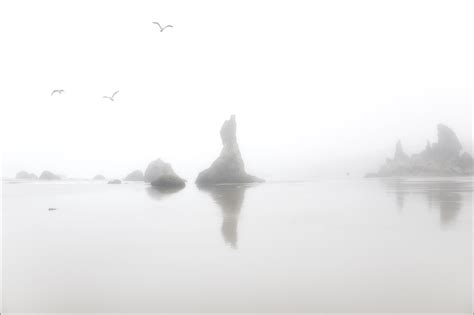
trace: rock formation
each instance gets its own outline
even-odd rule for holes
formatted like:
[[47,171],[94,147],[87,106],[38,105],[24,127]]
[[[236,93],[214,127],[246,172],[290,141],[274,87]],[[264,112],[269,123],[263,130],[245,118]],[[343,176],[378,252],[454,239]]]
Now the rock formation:
[[185,187],[185,180],[176,175],[162,175],[157,179],[152,182],[151,185],[158,188],[158,189],[162,191],[166,191],[170,190],[170,191],[174,192],[181,189]]
[[97,175],[92,179],[95,180],[105,180],[106,179],[103,175],[99,174]]
[[126,181],[144,181],[144,177],[143,172],[139,170],[136,170],[126,176],[124,179]]
[[245,170],[245,166],[238,145],[236,135],[236,124],[235,115],[232,115],[229,120],[225,121],[220,131],[220,134],[223,146],[219,157],[212,163],[210,167],[199,174],[196,180],[196,184],[202,186],[229,183],[244,183],[263,182],[263,180],[251,175],[247,174]]
[[108,184],[121,184],[122,183],[121,180],[117,179],[115,179],[110,181],[109,180]]
[[425,149],[421,152],[408,157],[403,151],[400,141],[397,143],[394,158],[392,159],[387,159],[385,164],[381,167],[377,173],[367,174],[368,177],[412,176],[440,176],[469,175],[473,175],[473,158],[466,152],[462,152],[462,147],[455,133],[447,126],[440,124],[437,126],[438,132],[438,142],[431,144],[427,142]]
[[150,183],[156,180],[162,176],[165,175],[170,175],[177,176],[170,164],[165,162],[160,159],[157,159],[157,160],[150,162],[148,166],[145,171],[144,177],[144,181],[148,183]]
[[61,180],[61,178],[60,176],[53,173],[49,171],[46,170],[42,172],[39,178],[41,180]]
[[21,171],[16,174],[16,179],[25,180],[35,180],[39,178],[33,173],[29,173],[25,171]]

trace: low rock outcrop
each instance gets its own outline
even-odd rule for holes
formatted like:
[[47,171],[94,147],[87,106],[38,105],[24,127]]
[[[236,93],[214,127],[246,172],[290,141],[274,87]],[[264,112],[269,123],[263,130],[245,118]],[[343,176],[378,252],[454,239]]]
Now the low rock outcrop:
[[17,173],[15,178],[17,179],[24,180],[36,180],[39,178],[33,173],[29,173],[25,171],[21,171]]
[[393,159],[387,159],[384,165],[382,165],[377,173],[366,174],[370,177],[410,176],[440,176],[473,175],[473,158],[466,152],[462,152],[462,147],[455,133],[447,126],[440,124],[437,126],[438,132],[438,142],[431,144],[428,141],[424,150],[421,152],[408,157],[403,151],[400,141],[397,143],[395,153]]
[[60,176],[53,173],[49,171],[46,170],[42,172],[39,178],[41,180],[61,180],[61,178]]
[[264,180],[246,173],[244,164],[237,141],[236,134],[236,124],[235,115],[232,115],[229,120],[225,121],[220,131],[220,134],[223,146],[219,157],[212,163],[210,167],[199,174],[196,180],[196,184],[200,186],[233,183],[244,183],[263,182]]
[[152,187],[156,187],[161,190],[179,190],[185,187],[185,180],[176,175],[163,175],[158,178],[151,183]]
[[136,170],[126,176],[124,179],[126,181],[144,181],[144,176],[143,172],[139,170]]
[[122,183],[121,180],[117,179],[115,179],[110,181],[109,180],[108,184],[121,184]]
[[94,176],[93,180],[104,180],[106,179],[105,176],[104,176],[100,174],[99,174],[95,176]]

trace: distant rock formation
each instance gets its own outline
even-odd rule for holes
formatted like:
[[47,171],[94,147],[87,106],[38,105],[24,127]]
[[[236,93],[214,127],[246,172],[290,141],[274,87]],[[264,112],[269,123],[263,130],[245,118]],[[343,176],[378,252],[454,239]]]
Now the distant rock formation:
[[174,192],[181,189],[185,187],[185,180],[176,175],[162,175],[157,179],[152,182],[151,185],[158,188],[158,189],[162,191],[166,191],[170,190],[170,191]]
[[104,176],[100,174],[96,175],[93,179],[94,180],[105,180],[106,179],[105,176]]
[[42,172],[39,178],[41,180],[61,180],[61,178],[60,176],[53,173],[49,171],[46,170]]
[[122,183],[121,180],[117,179],[115,179],[110,181],[109,180],[108,184],[121,184]]
[[25,171],[21,171],[17,173],[15,178],[17,179],[24,180],[35,180],[39,178],[33,173],[29,173]]
[[177,176],[170,164],[165,162],[160,159],[157,159],[157,160],[150,162],[148,166],[145,171],[144,177],[144,181],[148,183],[155,181],[164,175],[168,175]]
[[126,181],[144,181],[144,176],[143,172],[139,170],[136,170],[126,176],[124,179]]
[[212,163],[210,167],[199,174],[196,180],[196,184],[200,186],[212,185],[228,183],[244,183],[263,182],[264,180],[251,175],[247,174],[245,170],[245,166],[238,145],[236,135],[236,124],[235,115],[232,115],[229,120],[225,121],[220,130],[220,134],[223,146],[219,157]]
[[431,145],[428,141],[424,151],[409,157],[404,153],[400,141],[397,143],[395,153],[393,159],[387,159],[385,164],[381,167],[377,173],[367,174],[367,177],[413,176],[442,176],[473,175],[473,158],[466,152],[462,152],[462,147],[455,133],[447,126],[440,124],[437,126],[438,134],[438,141]]

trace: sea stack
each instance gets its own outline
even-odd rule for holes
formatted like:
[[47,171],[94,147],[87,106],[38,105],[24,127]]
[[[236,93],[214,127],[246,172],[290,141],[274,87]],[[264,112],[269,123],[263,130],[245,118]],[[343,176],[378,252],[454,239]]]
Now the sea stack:
[[387,159],[384,165],[382,165],[377,173],[367,174],[368,177],[414,176],[452,176],[473,175],[473,159],[469,153],[463,152],[461,144],[453,130],[442,124],[438,124],[437,129],[438,142],[431,144],[427,142],[425,149],[421,152],[408,157],[403,151],[400,141],[397,143],[395,153],[393,159]]
[[173,169],[170,163],[167,163],[160,159],[150,162],[145,172],[144,177],[145,182],[150,183],[152,186],[164,189],[181,189],[185,187],[185,180],[178,176]]
[[60,176],[53,173],[49,171],[46,170],[42,172],[39,178],[41,180],[61,180],[61,178]]
[[126,176],[124,179],[126,181],[144,181],[144,176],[143,172],[139,170],[136,170]]
[[104,176],[100,174],[99,174],[95,176],[94,176],[93,180],[104,180],[106,179],[105,176]]
[[29,173],[25,171],[21,171],[16,174],[16,179],[23,180],[35,180],[39,178],[33,173]]
[[150,183],[157,180],[158,179],[162,176],[166,175],[177,176],[170,164],[165,162],[159,158],[159,159],[153,161],[149,163],[149,164],[145,171],[144,177],[144,181],[148,183]]
[[263,182],[264,180],[248,174],[245,172],[245,167],[237,141],[236,134],[236,122],[235,115],[232,115],[229,120],[225,121],[220,130],[220,134],[223,146],[220,155],[211,165],[208,169],[202,171],[198,176],[195,183],[199,186],[222,184],[241,183],[248,183]]

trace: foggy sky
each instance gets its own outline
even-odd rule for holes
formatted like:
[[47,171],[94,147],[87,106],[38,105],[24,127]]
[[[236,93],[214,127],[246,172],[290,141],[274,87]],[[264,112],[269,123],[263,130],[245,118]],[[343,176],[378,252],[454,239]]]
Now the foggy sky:
[[[264,178],[293,178],[305,176],[340,175],[347,171],[361,175],[376,168],[393,152],[396,140],[400,139],[409,155],[422,150],[427,140],[436,141],[436,124],[443,123],[453,128],[467,150],[472,151],[473,32],[472,1],[112,1],[20,1],[2,1],[0,6],[1,70],[0,117],[3,176],[10,177],[22,169],[39,174],[44,169],[74,177],[91,177],[100,173],[110,177],[121,177],[135,169],[144,170],[148,162],[159,157],[171,163],[177,173],[191,180],[217,157],[221,148],[219,128],[232,113],[237,115],[238,138],[248,172]],[[175,25],[161,34],[152,21]],[[115,102],[100,98],[120,89]],[[64,95],[50,96],[52,89],[65,89]]]

